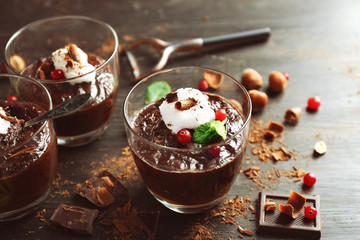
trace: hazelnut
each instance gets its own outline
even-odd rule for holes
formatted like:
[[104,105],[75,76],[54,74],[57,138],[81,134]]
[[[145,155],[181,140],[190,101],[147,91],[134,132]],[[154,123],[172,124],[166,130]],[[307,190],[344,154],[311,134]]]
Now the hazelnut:
[[263,83],[263,79],[261,75],[255,70],[251,68],[248,68],[244,70],[241,77],[241,82],[246,89],[249,90],[253,89],[257,89],[261,87]]
[[268,97],[266,93],[253,89],[254,90],[250,90],[249,93],[252,103],[253,111],[256,112],[261,110],[267,105],[268,101]]
[[16,54],[12,55],[9,59],[10,66],[11,66],[16,73],[20,73],[24,68],[25,70],[26,65],[25,60],[20,56]]
[[295,108],[291,108],[287,110],[286,110],[284,118],[287,123],[293,124],[297,123],[301,116],[302,112],[301,108],[299,107],[293,107]]
[[286,89],[288,82],[285,75],[283,73],[276,71],[272,71],[269,76],[269,86],[272,91],[276,92],[280,92]]

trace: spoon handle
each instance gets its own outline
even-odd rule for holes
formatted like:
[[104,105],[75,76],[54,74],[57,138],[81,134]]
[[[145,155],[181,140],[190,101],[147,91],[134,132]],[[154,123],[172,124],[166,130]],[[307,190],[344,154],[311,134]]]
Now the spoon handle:
[[67,115],[81,108],[89,101],[91,97],[90,93],[85,93],[87,94],[82,94],[71,98],[46,113],[34,118],[29,120],[24,123],[24,128],[35,124],[45,120]]

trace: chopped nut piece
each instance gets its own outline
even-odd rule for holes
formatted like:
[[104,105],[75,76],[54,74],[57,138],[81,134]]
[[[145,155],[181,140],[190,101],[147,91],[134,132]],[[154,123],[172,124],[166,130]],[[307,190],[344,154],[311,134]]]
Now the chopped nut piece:
[[66,47],[68,47],[68,51],[69,57],[73,60],[77,62],[80,62],[81,60],[80,54],[78,53],[78,49],[77,45],[73,44],[70,44]]
[[210,87],[214,89],[218,89],[221,85],[223,81],[224,76],[217,73],[210,71],[205,71],[203,75],[204,79],[208,82]]
[[293,107],[295,108],[291,108],[286,111],[285,114],[284,118],[287,123],[293,124],[297,123],[301,116],[302,112],[301,108],[299,107]]
[[280,204],[279,205],[279,210],[285,214],[295,219],[295,218],[299,216],[306,202],[306,198],[300,194],[296,193],[295,191],[291,191],[291,193],[288,200],[286,205]]
[[11,66],[16,73],[20,73],[24,68],[25,70],[26,64],[26,63],[24,59],[20,56],[16,54],[12,55],[9,59],[9,62]]
[[264,206],[265,211],[272,211],[277,209],[276,203],[271,199],[267,199]]
[[320,141],[316,143],[314,147],[315,152],[320,155],[326,154],[325,153],[327,150],[327,146],[325,142],[324,141]]

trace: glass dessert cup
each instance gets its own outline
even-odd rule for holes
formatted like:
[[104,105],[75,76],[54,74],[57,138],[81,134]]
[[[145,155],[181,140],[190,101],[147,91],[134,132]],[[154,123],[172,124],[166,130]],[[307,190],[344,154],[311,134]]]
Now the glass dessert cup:
[[[16,119],[15,122],[9,119],[11,128],[6,129],[7,133],[1,132],[0,135],[0,221],[6,221],[18,219],[30,213],[37,208],[40,203],[45,200],[49,192],[56,172],[57,156],[57,144],[56,135],[52,121],[45,121],[23,129],[22,126]],[[8,116],[16,117],[19,119],[28,120],[45,112],[52,109],[52,103],[50,95],[44,86],[33,80],[24,77],[7,74],[0,74],[0,106]],[[30,88],[33,94],[27,94]],[[2,121],[5,116],[0,116]]]
[[[249,96],[245,88],[234,79],[228,75],[215,70],[198,67],[181,67],[162,71],[145,78],[134,86],[125,99],[123,111],[124,111],[125,126],[128,142],[133,154],[136,165],[145,184],[152,195],[167,208],[180,213],[197,213],[212,208],[226,196],[240,171],[242,160],[246,150],[248,140],[251,111],[251,104]],[[236,126],[231,137],[214,143],[199,146],[195,144],[184,147],[171,147],[158,144],[144,137],[135,126],[134,121],[141,117],[142,111],[147,105],[144,100],[144,95],[148,86],[152,83],[159,81],[166,81],[171,87],[172,91],[182,88],[198,88],[199,83],[204,77],[204,71],[222,77],[222,83],[218,89],[209,90],[204,93],[217,95],[226,102],[230,104],[234,111],[240,116],[241,122],[231,126]],[[213,149],[220,149],[221,151],[218,156],[212,154]],[[235,99],[240,105],[233,105]]]
[[[9,73],[19,74],[35,79],[43,84],[47,88],[51,95],[54,107],[70,98],[77,95],[89,92],[92,97],[88,105],[74,113],[54,120],[57,137],[59,145],[68,146],[78,146],[87,144],[97,139],[104,133],[108,126],[112,114],[115,108],[116,98],[118,90],[119,80],[118,37],[116,33],[112,27],[103,22],[86,17],[78,16],[64,16],[39,20],[29,24],[19,30],[11,37],[6,46],[5,53],[6,64]],[[90,55],[96,59],[96,65],[89,72],[81,73],[78,75],[60,80],[52,80],[49,73],[40,79],[37,72],[41,63],[47,59],[51,59],[52,53],[58,49],[63,48],[70,44],[75,44],[83,51],[88,54],[90,64]],[[90,83],[83,80],[90,77],[94,78]]]

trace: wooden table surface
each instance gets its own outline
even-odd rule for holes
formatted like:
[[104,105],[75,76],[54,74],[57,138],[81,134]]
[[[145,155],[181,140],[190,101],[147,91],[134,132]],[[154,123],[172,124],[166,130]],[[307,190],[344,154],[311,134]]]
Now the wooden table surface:
[[[0,10],[0,49],[4,49],[7,41],[16,30],[37,19],[58,15],[86,15],[109,23],[117,31],[121,44],[126,44],[129,40],[147,36],[158,37],[169,41],[211,36],[263,27],[271,27],[273,33],[267,42],[218,50],[173,54],[166,68],[188,65],[203,66],[220,70],[238,79],[243,69],[250,67],[257,69],[266,80],[261,90],[267,91],[267,75],[273,70],[290,73],[289,87],[281,94],[270,96],[269,103],[263,112],[252,115],[255,120],[282,122],[285,109],[299,105],[304,111],[300,122],[295,126],[286,126],[283,138],[288,148],[297,150],[297,159],[277,163],[260,161],[247,150],[246,158],[243,162],[243,169],[253,165],[260,166],[262,170],[280,169],[289,170],[294,166],[316,174],[318,183],[305,193],[301,182],[295,184],[292,179],[281,177],[280,182],[267,190],[286,194],[291,190],[306,194],[318,194],[321,198],[322,239],[360,239],[360,218],[358,213],[360,208],[360,16],[360,1],[320,0],[290,1],[286,0],[230,1],[201,0],[195,1],[172,0],[166,1],[129,0],[117,1],[74,0],[52,1],[31,0],[25,1],[16,0],[8,1],[2,0]],[[47,221],[60,203],[92,207],[74,192],[74,185],[87,179],[101,166],[111,166],[115,174],[124,170],[112,163],[121,157],[122,149],[127,146],[121,111],[124,97],[133,84],[129,68],[121,56],[121,82],[116,111],[109,128],[100,140],[86,146],[77,148],[59,148],[59,175],[63,184],[52,189],[51,194],[38,210],[47,210],[42,214]],[[147,210],[161,210],[156,239],[191,239],[194,233],[190,227],[204,219],[206,214],[184,215],[173,213],[162,206],[149,194],[139,178],[135,184],[127,182],[134,206]],[[18,221],[0,224],[0,239],[106,239],[105,228],[96,223],[94,235],[89,237],[50,228],[34,214]],[[229,193],[228,198],[248,195],[255,200],[260,189],[241,173]],[[238,239],[236,226],[214,220],[214,239]],[[305,112],[307,98],[314,95],[320,96],[322,101],[320,109],[314,113]],[[313,144],[322,139],[327,143],[328,151],[325,155],[317,158],[313,157]],[[239,224],[255,231],[256,223],[240,217]],[[256,234],[244,239],[284,239],[276,236]],[[0,58],[5,58],[0,50]],[[69,194],[60,194],[67,190]]]

